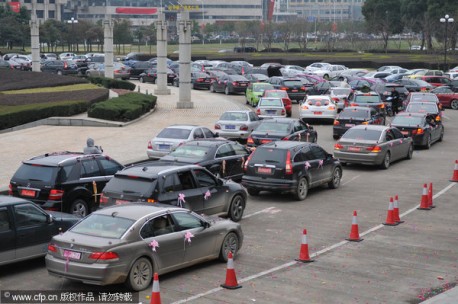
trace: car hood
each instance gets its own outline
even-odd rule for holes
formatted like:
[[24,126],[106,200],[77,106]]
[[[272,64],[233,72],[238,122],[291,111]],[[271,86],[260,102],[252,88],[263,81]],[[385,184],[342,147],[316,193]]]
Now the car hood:
[[47,211],[48,214],[52,215],[54,221],[58,221],[63,222],[61,221],[69,222],[73,222],[75,223],[77,222],[82,218],[78,216],[72,214],[55,211]]

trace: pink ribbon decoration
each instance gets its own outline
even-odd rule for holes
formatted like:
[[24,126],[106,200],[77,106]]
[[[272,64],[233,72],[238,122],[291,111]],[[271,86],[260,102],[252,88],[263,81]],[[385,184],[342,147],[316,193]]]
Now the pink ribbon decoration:
[[298,141],[301,141],[301,133],[298,133]]
[[211,193],[208,189],[205,193],[204,198],[206,200],[207,200],[211,197]]
[[189,231],[188,230],[185,234],[185,241],[188,241],[186,242],[191,243],[191,238],[195,236]]
[[222,165],[222,170],[224,176],[226,172],[226,160],[223,160]]
[[245,163],[245,159],[246,158],[242,157],[241,168],[243,168]]
[[183,193],[179,193],[178,198],[178,206],[182,208],[183,208],[183,203],[187,202],[185,200],[185,195]]
[[148,246],[152,247],[152,251],[156,252],[156,248],[160,246],[159,245],[157,241],[156,240],[152,240],[148,245]]
[[308,169],[312,166],[310,164],[307,160],[305,163],[305,168]]
[[69,256],[66,256],[65,268],[65,272],[68,272],[69,262]]
[[390,146],[393,147],[393,143],[391,141]]
[[401,138],[400,141],[401,145],[403,142],[403,140]]
[[323,160],[319,160],[318,164],[318,168],[321,168],[319,167],[323,168]]

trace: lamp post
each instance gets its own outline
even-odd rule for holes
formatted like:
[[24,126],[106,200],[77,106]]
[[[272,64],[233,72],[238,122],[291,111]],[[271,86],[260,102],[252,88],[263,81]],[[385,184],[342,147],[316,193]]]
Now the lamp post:
[[447,33],[447,29],[448,23],[450,23],[454,22],[454,19],[448,16],[450,15],[446,14],[443,18],[439,18],[441,23],[445,23],[445,28],[444,47],[444,66],[445,72],[447,69],[447,38],[448,40]]
[[74,52],[73,47],[75,37],[73,36],[75,36],[74,25],[76,23],[78,23],[78,19],[77,21],[74,17],[70,17],[72,18],[66,22],[72,25],[72,40],[71,49],[70,51]]

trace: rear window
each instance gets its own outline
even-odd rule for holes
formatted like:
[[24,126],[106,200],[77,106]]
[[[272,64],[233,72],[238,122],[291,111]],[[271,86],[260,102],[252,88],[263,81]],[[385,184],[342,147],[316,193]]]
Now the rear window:
[[255,163],[273,163],[271,164],[285,163],[286,157],[286,150],[271,148],[273,147],[267,147],[259,146],[252,155],[251,160],[250,162]]
[[[145,179],[133,176],[123,175],[116,175],[105,185],[104,192],[116,193],[123,194],[130,197],[134,197],[138,199],[151,197],[153,189],[155,189],[157,181],[154,178],[153,180]],[[107,195],[110,196],[110,194]]]
[[191,131],[192,130],[187,129],[173,128],[165,128],[156,136],[160,138],[179,139],[188,139],[190,135]]
[[248,119],[247,114],[245,113],[229,112],[225,112],[220,118],[220,120],[240,121],[247,121]]
[[434,94],[412,94],[410,100],[410,101],[417,102],[426,101],[437,102],[438,100],[437,96]]
[[370,110],[345,108],[339,115],[338,118],[342,119],[355,118],[367,118],[369,115],[369,111]]
[[210,149],[209,147],[200,146],[194,145],[189,145],[185,146],[181,146],[179,147],[174,151],[169,154],[170,156],[177,157],[192,158],[203,159],[209,153]]
[[13,176],[13,180],[30,180],[42,182],[46,183],[50,183],[54,181],[59,167],[55,167],[45,166],[26,164],[22,164]]
[[351,91],[351,89],[332,89],[331,91],[333,95],[349,95]]
[[265,97],[288,97],[288,95],[286,91],[267,91],[264,93]]
[[379,140],[381,135],[382,131],[378,130],[360,129],[352,128],[348,130],[347,130],[342,137],[344,139],[365,140],[375,140],[373,141]]
[[406,112],[423,113],[437,113],[438,111],[437,105],[434,103],[409,103],[409,104],[406,109]]
[[283,106],[283,103],[281,99],[261,99],[259,102],[259,106],[272,106],[279,107]]
[[262,122],[255,131],[267,132],[268,133],[288,133],[290,129],[290,124],[274,122]]
[[300,86],[298,87],[302,86],[302,82],[298,80],[296,81],[286,80],[288,81],[284,81],[284,85],[289,87],[296,86]]
[[267,89],[272,89],[273,87],[272,85],[268,84],[254,84],[253,87],[253,91],[258,91],[262,92]]
[[380,103],[381,101],[380,96],[376,95],[357,95],[355,98],[355,102],[366,103]]
[[130,219],[114,216],[103,215],[97,214],[91,214],[83,220],[78,223],[73,227],[70,230],[75,233],[92,236],[98,237],[102,237],[119,239],[136,221]]
[[413,116],[397,116],[393,119],[392,124],[392,125],[407,126],[415,126],[422,125],[423,123],[423,117]]

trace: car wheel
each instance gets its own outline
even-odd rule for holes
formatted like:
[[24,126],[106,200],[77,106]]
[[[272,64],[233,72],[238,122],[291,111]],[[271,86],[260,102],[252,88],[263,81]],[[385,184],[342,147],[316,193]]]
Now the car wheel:
[[318,137],[317,133],[314,138],[313,143],[317,143]]
[[59,70],[55,73],[58,75],[62,75],[63,74],[61,70]]
[[236,195],[232,200],[229,211],[229,216],[232,221],[237,222],[241,220],[242,218],[245,206],[245,199],[240,195]]
[[145,289],[150,285],[152,277],[153,271],[151,262],[146,258],[142,257],[135,261],[131,268],[125,283],[127,287],[135,291],[141,291]]
[[444,127],[442,127],[440,136],[438,140],[440,142],[442,142],[443,141],[444,133],[445,132]]
[[306,198],[308,191],[308,183],[305,177],[301,177],[298,182],[297,187],[294,194],[296,199],[299,200],[303,200]]
[[219,259],[223,262],[227,262],[229,252],[232,252],[234,258],[237,253],[239,248],[239,239],[236,233],[232,232],[229,232],[225,237],[222,244],[220,252]]
[[342,175],[342,171],[341,168],[337,167],[336,167],[333,172],[332,176],[332,180],[328,183],[328,187],[332,189],[337,189],[340,185]]
[[412,143],[409,147],[409,149],[407,154],[406,159],[412,159],[413,155],[413,145]]
[[215,90],[213,85],[210,85],[210,89],[209,87],[210,92],[215,93]]
[[388,169],[390,165],[391,160],[391,156],[389,150],[385,155],[383,160],[381,164],[381,168],[384,169]]
[[83,217],[87,215],[89,213],[88,204],[82,199],[76,199],[70,206],[70,213],[75,215]]
[[157,78],[153,78],[152,83],[155,84],[157,83]]
[[458,100],[452,100],[450,105],[452,109],[457,110],[458,110]]
[[247,188],[247,193],[248,191],[249,195],[254,196],[258,196],[260,191],[256,189],[252,188]]
[[430,149],[432,144],[432,139],[431,134],[430,134],[427,139],[427,141],[425,145],[426,150],[427,149]]
[[289,111],[287,114],[287,117],[291,117],[292,115],[291,111],[290,113]]
[[246,104],[250,104],[250,102],[247,96],[246,96],[245,100],[246,98]]
[[226,86],[224,92],[226,95],[230,95],[230,92],[228,86]]
[[347,163],[346,162],[342,162],[342,161],[339,163],[343,166],[347,166]]
[[333,135],[333,139],[337,140],[341,137],[339,135]]
[[145,81],[144,77],[140,77],[139,80],[141,83],[145,83]]

